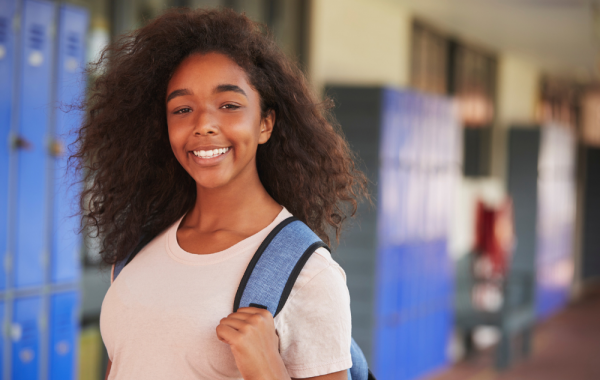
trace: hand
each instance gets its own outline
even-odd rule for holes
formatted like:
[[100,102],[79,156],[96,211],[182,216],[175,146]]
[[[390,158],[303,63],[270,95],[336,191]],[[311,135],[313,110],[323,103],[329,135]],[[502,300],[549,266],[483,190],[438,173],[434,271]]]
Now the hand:
[[222,319],[216,329],[218,339],[230,345],[237,366],[245,380],[290,379],[278,349],[278,337],[275,330],[273,317],[269,311],[263,309],[251,307],[244,307]]

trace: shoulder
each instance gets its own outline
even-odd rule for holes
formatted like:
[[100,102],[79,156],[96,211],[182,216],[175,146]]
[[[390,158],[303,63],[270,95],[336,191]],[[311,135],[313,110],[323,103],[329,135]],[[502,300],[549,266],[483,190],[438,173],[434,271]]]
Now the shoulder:
[[324,314],[335,320],[350,320],[350,298],[347,286],[345,273],[338,263],[333,260],[328,250],[324,248],[319,248],[311,256],[301,271],[283,308],[276,318],[276,326],[286,330],[286,326],[295,325],[298,319],[309,320],[314,318],[322,320]]
[[275,326],[280,339],[280,353],[290,375],[295,378],[302,378],[318,376],[346,369],[352,365],[350,356],[351,328],[350,299],[344,271],[332,258],[328,250],[321,247],[313,253],[302,270],[284,307],[275,319]]
[[307,285],[311,282],[316,281],[324,285],[328,285],[337,287],[346,288],[346,275],[344,271],[338,263],[334,261],[328,249],[324,248],[318,248],[310,257],[301,271],[290,294],[290,300]]

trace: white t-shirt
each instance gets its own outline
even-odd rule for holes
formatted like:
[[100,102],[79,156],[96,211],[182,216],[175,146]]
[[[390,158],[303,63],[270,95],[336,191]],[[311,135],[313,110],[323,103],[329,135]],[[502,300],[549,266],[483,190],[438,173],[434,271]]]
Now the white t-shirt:
[[[123,269],[106,294],[102,306],[100,320],[101,334],[112,364],[109,380],[194,379],[242,379],[229,346],[217,339],[216,329],[221,319],[232,313],[235,294],[246,267],[261,243],[272,229],[291,214],[284,208],[271,224],[259,232],[223,251],[204,255],[188,253],[178,245],[176,234],[181,219],[154,239]],[[290,376],[294,378],[306,378],[340,371],[351,367],[350,345],[351,339],[350,301],[344,272],[326,249],[320,248],[311,256],[302,270],[282,311],[275,317],[280,353]]]

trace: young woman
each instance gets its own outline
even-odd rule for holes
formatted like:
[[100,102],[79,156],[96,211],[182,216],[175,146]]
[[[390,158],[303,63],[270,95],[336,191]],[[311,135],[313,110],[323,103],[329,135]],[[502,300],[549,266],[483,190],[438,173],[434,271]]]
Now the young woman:
[[102,258],[110,265],[125,258],[143,235],[157,235],[121,272],[105,296],[100,321],[102,336],[110,357],[107,379],[286,379],[295,378],[346,379],[346,371],[350,366],[350,308],[344,273],[325,248],[317,249],[303,268],[282,311],[274,319],[267,310],[248,307],[231,313],[235,293],[248,263],[263,240],[274,227],[293,213],[329,244],[329,232],[339,238],[342,221],[355,213],[358,198],[366,195],[366,178],[356,170],[349,147],[310,92],[303,74],[251,20],[228,10],[173,10],[109,46],[92,71],[97,74],[86,109],[88,117],[80,132],[75,158],[89,185],[81,196],[85,225],[94,228],[103,239]]

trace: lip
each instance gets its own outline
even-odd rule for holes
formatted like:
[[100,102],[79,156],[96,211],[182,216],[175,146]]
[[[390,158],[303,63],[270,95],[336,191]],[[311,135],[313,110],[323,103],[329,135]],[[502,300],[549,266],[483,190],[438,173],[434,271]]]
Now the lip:
[[[230,153],[233,149],[232,145],[228,147],[208,146],[204,146],[206,147],[196,148],[188,152],[194,162],[199,165],[204,167],[208,166],[212,166],[216,165],[225,159]],[[221,149],[222,148],[230,148],[227,152],[218,156],[210,158],[202,158],[197,156],[192,152],[196,151],[205,150]]]
[[231,148],[231,146],[220,146],[212,145],[208,145],[206,146],[201,146],[195,147],[195,148],[190,150],[190,152],[204,150],[210,150],[226,148]]

